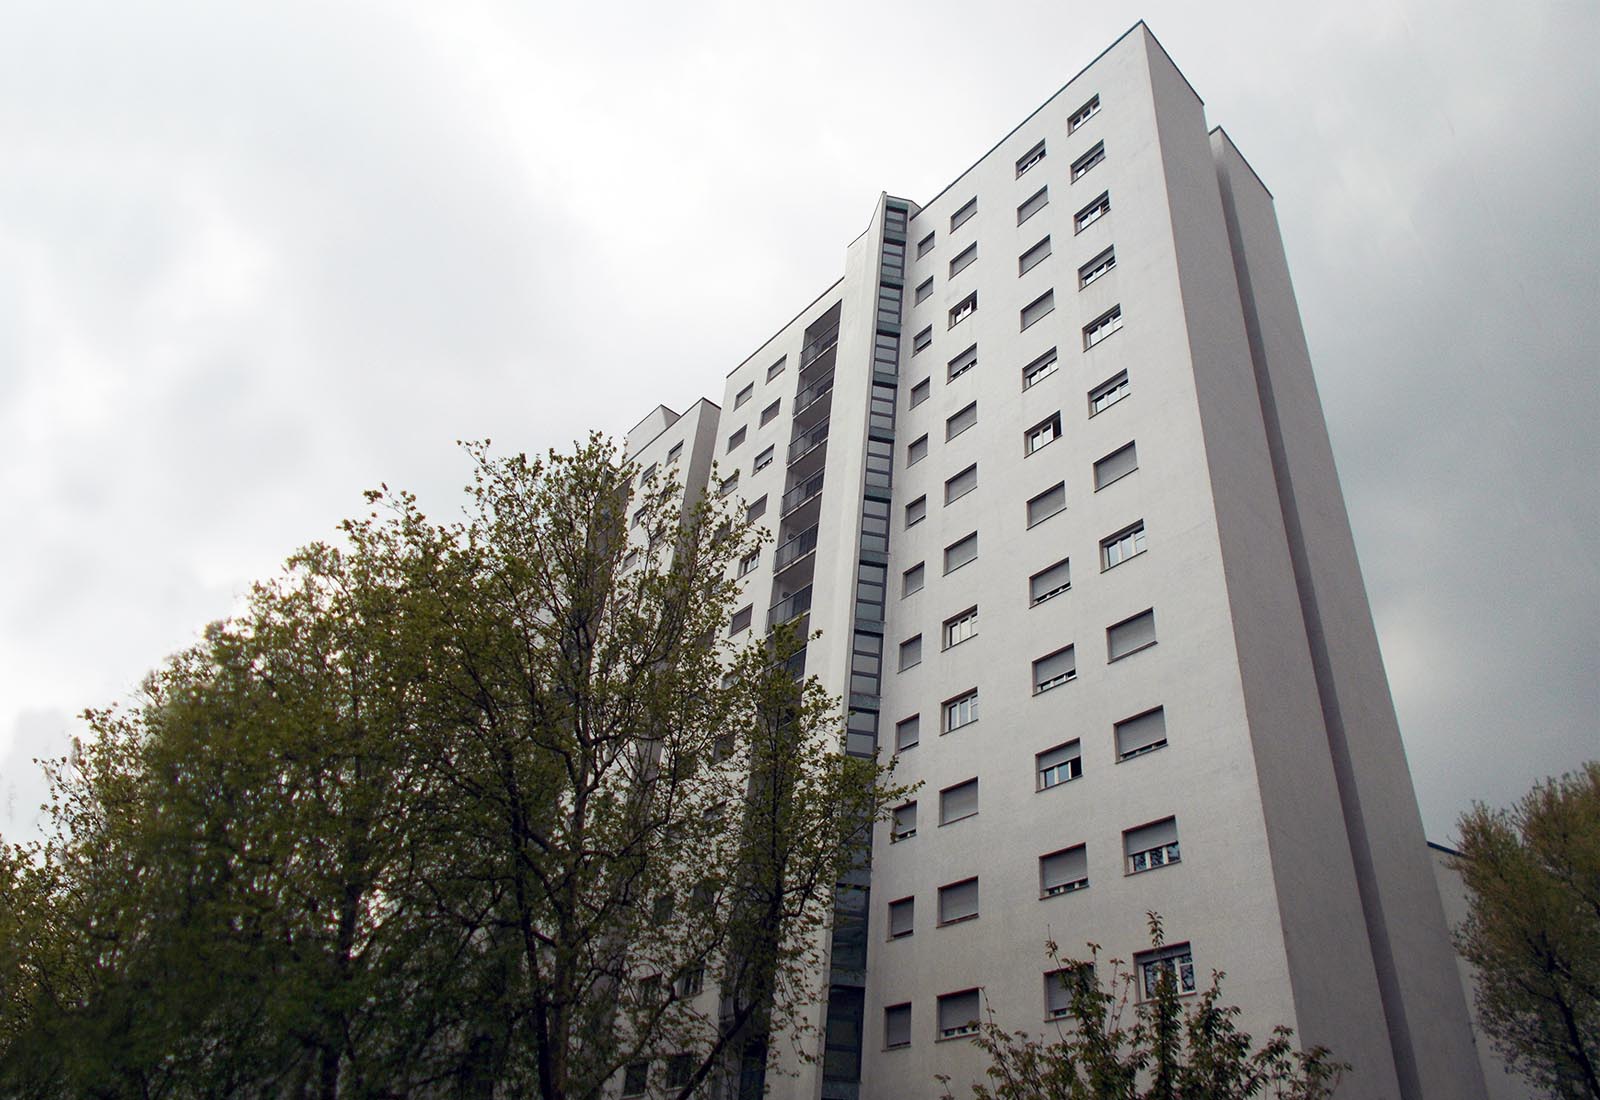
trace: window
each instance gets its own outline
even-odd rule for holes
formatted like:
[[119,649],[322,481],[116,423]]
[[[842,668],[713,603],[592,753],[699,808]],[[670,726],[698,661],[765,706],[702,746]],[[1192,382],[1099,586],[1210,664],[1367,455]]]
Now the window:
[[1076,676],[1074,647],[1069,645],[1033,662],[1033,693],[1037,695],[1070,682]]
[[960,353],[947,364],[948,372],[947,381],[953,381],[975,367],[978,361],[978,346],[974,344]]
[[1049,200],[1047,187],[1042,187],[1017,207],[1017,224],[1021,225],[1047,205]]
[[[766,513],[768,496],[764,495],[747,507],[746,514],[747,520],[752,522],[762,517]],[[759,470],[761,466],[755,467]],[[770,456],[768,460],[770,463]]]
[[647,509],[641,508],[632,515],[631,522],[631,527],[636,528],[642,526],[647,518]]
[[926,458],[928,453],[928,436],[925,434],[908,445],[907,452],[907,459],[908,465],[914,465]]
[[770,445],[757,455],[753,463],[752,472],[757,473],[773,463],[775,446]]
[[648,1090],[649,1061],[640,1061],[628,1064],[624,1070],[624,1076],[621,1094],[626,1097],[642,1095]]
[[1070,559],[1062,560],[1033,575],[1029,579],[1030,606],[1036,606],[1070,589]]
[[1019,257],[1019,276],[1025,274],[1030,270],[1052,254],[1051,239],[1048,235],[1032,246]]
[[1154,645],[1157,641],[1153,609],[1149,609],[1108,628],[1107,633],[1108,661],[1114,661]]
[[977,558],[978,547],[977,532],[974,532],[947,547],[944,552],[944,572],[948,574]]
[[932,330],[930,325],[916,334],[913,341],[913,355],[917,354],[931,345],[932,339]]
[[1098,143],[1071,165],[1070,180],[1075,183],[1105,159],[1104,141]]
[[738,576],[743,577],[756,569],[759,563],[760,555],[759,548],[744,557],[740,560],[738,568]]
[[973,464],[950,478],[945,483],[945,502],[946,506],[975,489],[978,482],[977,465]]
[[908,407],[914,409],[929,398],[931,390],[931,379],[926,378],[911,387]]
[[736,612],[731,621],[728,633],[730,637],[738,634],[750,628],[753,617],[753,605],[748,605]]
[[1025,432],[1025,455],[1031,455],[1058,439],[1061,434],[1061,421],[1059,412],[1053,414]]
[[1095,491],[1099,490],[1135,471],[1138,467],[1135,443],[1131,442],[1096,461],[1093,468]]
[[681,455],[684,445],[681,441],[673,446],[669,451],[665,460],[669,465],[676,461]]
[[641,486],[655,478],[659,467],[655,464],[652,464],[639,475],[639,483]]
[[975,291],[949,310],[949,323],[948,327],[953,328],[977,310],[977,292]]
[[901,642],[899,649],[899,670],[903,672],[921,663],[922,657],[922,636],[918,635]]
[[744,442],[746,437],[746,427],[741,427],[729,436],[727,441],[726,450],[730,452],[734,450]]
[[1085,288],[1115,268],[1116,264],[1115,252],[1113,247],[1109,247],[1101,253],[1079,268],[1080,289]]
[[764,427],[778,416],[780,409],[781,399],[775,400],[762,411],[759,420],[759,426]]
[[1145,526],[1142,520],[1102,540],[1101,547],[1102,570],[1110,569],[1134,556],[1141,554],[1146,550]]
[[941,1040],[973,1035],[978,1031],[981,1007],[979,989],[941,995],[937,999],[939,1034]]
[[1068,133],[1074,132],[1096,114],[1100,111],[1100,101],[1098,95],[1095,95],[1068,119]]
[[1079,740],[1075,739],[1036,755],[1037,790],[1043,791],[1079,778],[1082,774],[1081,747]]
[[1053,347],[1023,367],[1022,374],[1022,387],[1025,391],[1055,372],[1058,366],[1058,360],[1057,349]]
[[1156,869],[1181,860],[1181,855],[1175,818],[1171,817],[1134,829],[1124,831],[1123,835],[1125,856],[1127,860],[1127,873],[1134,874]]
[[973,243],[951,260],[949,266],[949,276],[953,277],[975,261],[978,251],[977,243]]
[[947,825],[976,815],[979,811],[979,780],[975,777],[940,791],[940,826]]
[[939,925],[946,925],[976,918],[979,914],[978,878],[976,876],[965,880],[940,887],[938,893]]
[[902,750],[917,746],[920,741],[920,714],[898,721],[895,730],[895,746],[897,750]]
[[914,896],[889,902],[888,913],[889,939],[895,939],[910,936],[914,931]]
[[910,527],[920,522],[926,518],[926,497],[922,496],[905,505],[905,527]]
[[1139,976],[1144,1000],[1155,997],[1163,981],[1172,983],[1175,991],[1181,995],[1195,993],[1197,988],[1191,948],[1188,943],[1171,944],[1156,950],[1134,954],[1135,971]]
[[955,212],[951,215],[950,224],[951,231],[955,230],[965,223],[977,212],[977,198],[973,197]]
[[914,300],[914,304],[919,305],[931,296],[934,280],[933,276],[930,276],[915,288]]
[[1045,1014],[1047,1019],[1059,1019],[1070,1015],[1074,995],[1081,990],[1092,990],[1094,986],[1094,975],[1093,964],[1085,962],[1047,972],[1043,974]]
[[1089,416],[1094,416],[1118,402],[1129,394],[1129,382],[1127,372],[1122,371],[1090,392],[1089,397]]
[[1016,161],[1016,176],[1019,178],[1042,161],[1046,155],[1046,143],[1042,140]]
[[1108,191],[1094,199],[1076,214],[1074,219],[1075,231],[1079,233],[1111,211],[1111,207]]
[[697,996],[704,990],[704,968],[700,965],[683,970],[676,982],[677,993],[679,997],[686,998]]
[[948,649],[968,640],[977,634],[978,608],[975,606],[943,622],[943,647]]
[[1021,329],[1026,330],[1055,310],[1053,288],[1023,308],[1020,315],[1021,321]]
[[944,732],[948,733],[972,723],[978,719],[978,694],[976,689],[973,689],[943,704],[943,724]]
[[977,403],[973,402],[948,418],[946,425],[946,441],[953,439],[973,426],[977,420]]
[[739,479],[739,471],[734,471],[730,476],[722,481],[719,486],[719,496],[726,496],[730,494],[738,487]]
[[734,408],[737,409],[741,407],[750,400],[753,395],[754,384],[750,383],[743,387],[737,394],[735,400]]
[[925,572],[924,563],[920,562],[904,571],[903,576],[903,583],[902,598],[920,591],[924,585],[924,576]]
[[885,1049],[892,1049],[911,1046],[912,1008],[910,1002],[885,1007]]
[[1064,510],[1066,506],[1064,481],[1027,501],[1027,524],[1030,528]]
[[633,568],[642,558],[642,552],[636,548],[629,551],[625,556],[621,564],[621,569],[626,570]]
[[1083,328],[1084,348],[1087,350],[1097,345],[1122,327],[1122,312],[1119,304]]
[[932,250],[935,244],[935,233],[931,232],[918,242],[916,255],[918,260],[922,258]]
[[1119,761],[1125,760],[1157,750],[1168,744],[1163,707],[1156,708],[1114,723],[1114,738]]
[[1050,897],[1083,889],[1089,885],[1085,846],[1080,845],[1039,857],[1040,897]]
[[907,840],[916,835],[917,821],[917,804],[914,800],[892,810],[891,823],[891,843]]
[[781,358],[769,367],[766,376],[766,381],[770,382],[783,373],[786,368],[786,356]]
[[698,1059],[696,1055],[687,1053],[673,1054],[667,1058],[663,1083],[670,1089],[680,1089],[689,1084],[697,1065]]

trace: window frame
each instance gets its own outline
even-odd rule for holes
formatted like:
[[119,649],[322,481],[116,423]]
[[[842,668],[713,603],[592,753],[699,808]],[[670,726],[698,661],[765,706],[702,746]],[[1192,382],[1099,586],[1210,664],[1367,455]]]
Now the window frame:
[[1068,134],[1074,133],[1091,119],[1099,113],[1101,108],[1100,97],[1097,92],[1068,118]]
[[[904,599],[923,590],[926,582],[925,562],[919,562],[903,571],[902,576],[902,590],[900,598]],[[910,587],[914,579],[916,587]]]
[[1078,282],[1080,291],[1085,289],[1116,268],[1117,264],[1115,246],[1111,245],[1078,268]]
[[[978,531],[973,531],[945,547],[943,560],[944,568],[944,575],[948,575],[976,560],[978,555]],[[971,556],[955,565],[951,565],[951,552],[959,547],[965,547],[970,542],[972,550]]]
[[1096,167],[1106,160],[1106,153],[1104,140],[1100,140],[1093,146],[1073,162],[1070,168],[1069,175],[1070,182],[1074,184],[1083,178]]
[[1022,390],[1025,392],[1056,372],[1060,366],[1058,348],[1054,346],[1022,367]]
[[949,322],[947,328],[952,329],[967,319],[975,313],[978,307],[978,293],[976,289],[948,310]]
[[1084,350],[1089,351],[1102,344],[1109,338],[1122,330],[1124,323],[1124,318],[1121,305],[1119,303],[1083,327]]
[[[975,462],[945,480],[945,499],[944,503],[946,507],[975,491],[978,486],[978,463]],[[957,485],[958,481],[970,474],[972,479],[964,487]],[[952,492],[953,488],[959,488],[958,492]]]
[[1021,157],[1016,162],[1016,178],[1020,178],[1046,158],[1047,152],[1047,139],[1041,139]]
[[[1101,539],[1099,545],[1101,570],[1102,574],[1121,565],[1147,552],[1147,528],[1145,522],[1142,518]],[[1112,547],[1118,547],[1127,540],[1133,548],[1132,552],[1124,554],[1119,550],[1116,562],[1111,560]]]
[[914,289],[914,305],[920,305],[932,295],[934,283],[934,276],[931,275]]
[[[1029,580],[1029,608],[1036,607],[1062,594],[1071,590],[1070,555],[1030,575]],[[1067,572],[1065,581],[1047,590],[1041,595],[1035,595],[1035,582],[1058,569],[1063,569]]]
[[[1062,480],[1026,501],[1025,511],[1026,529],[1032,529],[1065,511],[1067,507],[1065,484]],[[1059,505],[1040,515],[1034,515],[1036,505],[1043,507],[1047,498],[1055,498],[1059,493]]]
[[1056,308],[1053,286],[1031,302],[1024,306],[1019,312],[1020,331],[1026,331],[1054,312]]
[[1112,208],[1108,189],[1079,210],[1074,216],[1075,235],[1080,234],[1094,224],[1110,213]]
[[[1024,458],[1030,457],[1061,438],[1062,434],[1061,414],[1059,410],[1047,416],[1024,432]],[[1048,432],[1050,437],[1040,442],[1035,442]]]
[[[1081,738],[1074,738],[1035,754],[1034,772],[1036,785],[1036,793],[1041,793],[1070,783],[1083,775]],[[1046,758],[1066,750],[1072,750],[1076,745],[1076,752],[1065,756],[1060,762],[1045,763]],[[1050,774],[1065,769],[1066,777],[1050,780]]]
[[978,256],[978,242],[974,241],[949,261],[948,279],[953,279],[959,274],[974,263]]
[[950,215],[950,231],[954,232],[973,218],[978,210],[978,199],[976,194]]
[[[978,706],[978,689],[974,687],[941,702],[941,735],[951,733],[976,723],[979,719]],[[951,724],[957,717],[963,720]]]
[[[1095,493],[1105,489],[1139,470],[1139,462],[1135,439],[1128,442],[1095,460],[1092,466],[1092,480]],[[1108,467],[1106,465],[1126,454],[1130,455],[1132,464],[1126,468]],[[1110,475],[1102,479],[1102,468],[1111,469]]]
[[[1159,637],[1156,631],[1156,621],[1153,606],[1106,627],[1107,649],[1107,663],[1114,663],[1158,645]],[[1112,640],[1114,631],[1129,626],[1137,621],[1149,617],[1151,635],[1148,641],[1144,641],[1119,653],[1113,653]]]
[[1017,206],[1017,225],[1020,226],[1037,214],[1042,209],[1049,205],[1048,185],[1045,185]]
[[1023,252],[1018,259],[1018,278],[1022,277],[1052,255],[1053,249],[1051,235],[1047,234]]
[[[1131,393],[1129,373],[1125,368],[1088,391],[1088,417],[1092,418],[1108,410],[1127,398]],[[1120,395],[1097,406],[1097,400],[1114,394]]]
[[[1032,661],[1032,695],[1038,696],[1075,681],[1077,676],[1075,646],[1070,643]],[[1071,667],[1065,672],[1057,674],[1045,680],[1040,680],[1040,665],[1069,653],[1072,652],[1069,659]]]
[[750,382],[737,392],[733,408],[737,410],[750,401],[753,396],[755,382]]
[[967,348],[963,350],[947,362],[947,385],[976,368],[978,364],[978,344],[974,343]]
[[946,619],[941,626],[942,651],[947,651],[968,641],[977,636],[977,627],[979,608],[977,604]]
[[[950,442],[975,427],[978,421],[978,403],[975,399],[946,418],[945,424],[946,430],[945,441]],[[971,419],[957,425],[958,421],[970,413]]]
[[[981,914],[981,897],[978,874],[944,884],[937,888],[936,927],[942,927],[964,923],[978,919]],[[970,886],[973,894],[972,912],[947,918],[945,914],[947,892]]]

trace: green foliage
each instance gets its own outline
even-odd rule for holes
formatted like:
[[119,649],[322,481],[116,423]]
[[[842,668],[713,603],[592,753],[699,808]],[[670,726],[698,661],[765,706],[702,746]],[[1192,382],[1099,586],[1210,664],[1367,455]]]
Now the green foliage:
[[[728,503],[704,500],[682,509],[682,487],[660,479],[636,486],[636,470],[597,438],[568,455],[502,458],[469,444],[475,472],[463,522],[434,524],[407,493],[371,492],[371,513],[344,525],[342,546],[313,545],[293,556],[282,578],[255,586],[245,610],[149,677],[138,707],[89,712],[86,745],[52,766],[54,834],[46,844],[0,847],[0,1096],[380,1096],[428,1093],[594,1098],[624,1066],[642,1059],[691,1069],[681,1095],[799,1022],[798,1008],[817,997],[813,952],[831,907],[832,886],[895,791],[875,765],[842,757],[837,702],[787,669],[805,639],[784,630],[736,650],[724,637],[736,590],[731,566],[760,540]],[[695,973],[723,996],[693,996]]]
[[[987,1083],[971,1083],[973,1100],[1245,1100],[1257,1096],[1280,1100],[1323,1100],[1331,1096],[1347,1066],[1333,1060],[1325,1047],[1301,1050],[1293,1044],[1293,1030],[1279,1025],[1261,1048],[1234,1023],[1241,1009],[1221,1004],[1221,972],[1213,972],[1209,987],[1187,1004],[1171,968],[1160,968],[1152,997],[1140,1000],[1140,978],[1119,959],[1110,959],[1111,980],[1102,981],[1098,945],[1088,944],[1089,959],[1063,961],[1055,942],[1045,945],[1068,994],[1069,1006],[1052,1037],[1034,1037],[1024,1031],[1007,1031],[989,1018],[981,1023],[974,1041],[988,1057]],[[1165,946],[1160,918],[1152,912],[1149,917],[1152,948]],[[954,1100],[948,1076],[941,1076],[945,1100]]]
[[1496,811],[1478,804],[1459,821],[1461,858],[1457,862],[1469,894],[1469,916],[1455,934],[1459,951],[1479,969],[1476,1002],[1480,1022],[1509,1066],[1519,1069],[1556,1096],[1600,1098],[1600,762],[1588,762],[1580,772],[1539,784],[1509,811]]

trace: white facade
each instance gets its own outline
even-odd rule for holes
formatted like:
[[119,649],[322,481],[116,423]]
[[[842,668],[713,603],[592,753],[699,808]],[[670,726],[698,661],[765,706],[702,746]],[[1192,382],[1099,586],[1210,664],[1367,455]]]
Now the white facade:
[[816,1007],[820,1063],[773,1054],[793,1076],[768,1075],[776,1097],[937,1097],[936,1073],[977,1080],[983,1062],[959,1026],[972,989],[1006,1027],[1046,1031],[1045,939],[1073,954],[1092,941],[1125,960],[1148,948],[1144,913],[1160,912],[1170,944],[1185,945],[1201,986],[1215,968],[1258,1039],[1282,1022],[1356,1066],[1341,1096],[1476,1099],[1484,1090],[1269,195],[1146,28],[1140,23],[926,206],[882,196],[868,231],[847,247],[844,276],[728,376],[722,402],[680,419],[660,408],[629,435],[629,453],[647,467],[684,442],[682,477],[705,486],[709,458],[777,538],[743,582],[755,629],[810,607],[806,670],[848,701],[854,751],[900,752],[898,780],[922,780],[915,813],[877,831],[869,880],[840,895],[862,903],[866,933],[845,914],[835,935],[831,1004]]

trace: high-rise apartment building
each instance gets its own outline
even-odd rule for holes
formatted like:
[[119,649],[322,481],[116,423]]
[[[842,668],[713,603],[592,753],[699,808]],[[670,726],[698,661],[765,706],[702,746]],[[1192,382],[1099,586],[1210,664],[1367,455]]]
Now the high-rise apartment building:
[[[837,889],[826,1003],[817,1005],[814,1064],[779,1046],[769,1083],[777,1097],[884,1100],[938,1095],[935,1073],[978,1079],[983,1060],[967,1036],[984,1006],[1005,1026],[1045,1032],[1057,1006],[1044,941],[1132,960],[1142,982],[1169,968],[1185,991],[1226,970],[1226,995],[1259,1038],[1280,1022],[1355,1065],[1340,1095],[1464,1100],[1484,1095],[1473,1042],[1269,194],[1224,132],[1207,128],[1200,99],[1142,23],[1132,29],[930,202],[881,196],[867,231],[847,246],[844,275],[729,375],[721,407],[702,401],[683,416],[658,407],[628,437],[640,465],[679,463],[689,485],[738,496],[776,541],[741,567],[744,600],[730,633],[804,616],[817,631],[804,663],[848,708],[848,752],[899,754],[899,778],[924,785],[874,836],[870,871]],[[1169,946],[1150,952],[1145,913],[1161,914]]]

